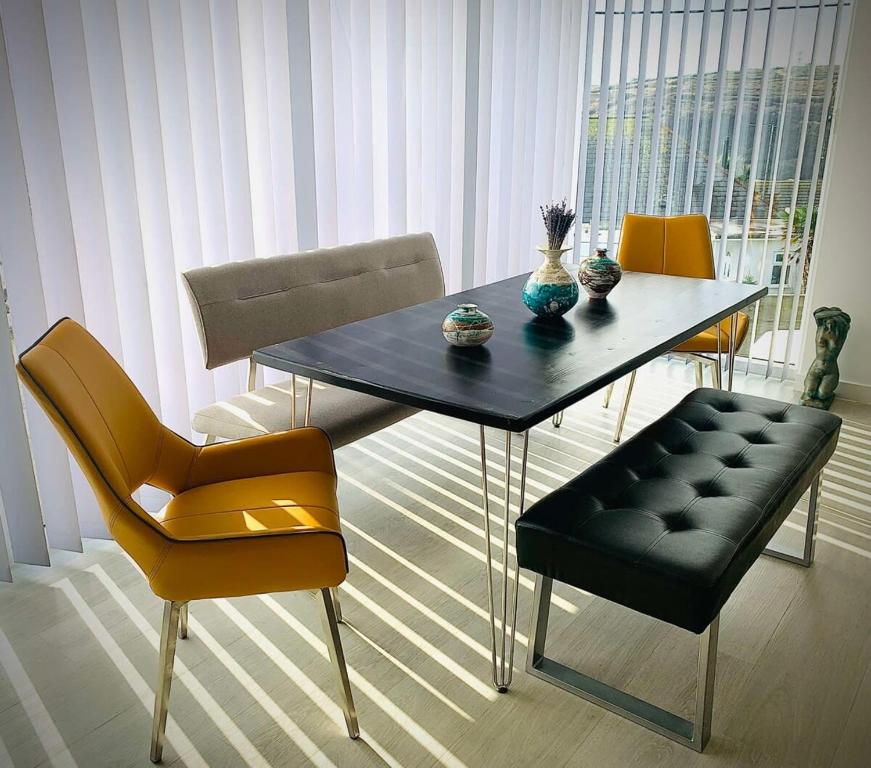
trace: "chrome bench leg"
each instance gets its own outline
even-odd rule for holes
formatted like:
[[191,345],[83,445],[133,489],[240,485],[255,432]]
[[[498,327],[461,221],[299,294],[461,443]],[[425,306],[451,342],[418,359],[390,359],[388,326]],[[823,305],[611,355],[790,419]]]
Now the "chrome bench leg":
[[699,752],[703,751],[710,737],[719,623],[718,615],[700,637],[696,702],[693,722],[644,701],[546,657],[544,653],[553,580],[536,574],[535,589],[526,668],[528,673],[570,692]]
[[763,554],[806,567],[810,567],[814,561],[815,551],[815,543],[817,531],[819,510],[818,510],[822,479],[822,470],[814,480],[811,486],[804,540],[802,551],[798,553],[775,549],[770,547],[763,550]]
[[554,428],[559,428],[563,422],[564,411],[560,411],[552,416],[552,424]]
[[[500,613],[501,635],[497,640],[497,627],[495,609],[497,599],[493,576],[493,561],[490,524],[489,486],[487,473],[485,428],[480,426],[480,447],[481,455],[486,567],[486,577],[491,635],[491,662],[494,687],[501,693],[507,692],[512,680],[517,601],[518,597],[519,573],[515,562],[509,601],[509,584],[511,580],[509,569],[509,550],[512,432],[505,432],[505,463],[503,509],[503,547],[501,567],[500,600]],[[519,514],[523,513],[527,470],[528,448],[528,430],[522,434],[522,452],[519,483]]]

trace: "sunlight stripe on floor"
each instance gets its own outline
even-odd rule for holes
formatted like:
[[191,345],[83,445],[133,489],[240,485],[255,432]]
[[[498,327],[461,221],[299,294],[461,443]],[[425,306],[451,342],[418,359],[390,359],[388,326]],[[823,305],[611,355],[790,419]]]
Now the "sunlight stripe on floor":
[[[2,738],[0,738],[0,766],[14,766],[14,762],[11,755],[8,750]],[[75,763],[71,764],[74,765]]]
[[[302,671],[234,606],[227,599],[217,599],[212,601],[227,617],[247,635],[248,639],[264,652],[287,676],[343,733],[347,731],[341,707],[334,701]],[[399,768],[400,764],[365,729],[361,728],[360,737],[389,766]],[[211,643],[217,642],[211,637]]]
[[343,585],[343,591],[378,618],[387,626],[395,631],[473,691],[489,701],[496,701],[499,695],[493,687],[481,680],[439,648],[425,638],[361,591],[346,581]]
[[[0,663],[14,690],[52,766],[59,768],[77,768],[77,764],[73,758],[65,742],[14,650],[5,633],[0,628]],[[10,758],[8,765],[13,765]]]
[[[442,764],[449,768],[466,768],[465,764],[414,720],[408,715],[357,671],[349,667],[348,672],[352,685],[377,706],[400,727]],[[330,660],[325,642],[315,635],[271,596],[263,595],[259,598],[289,627],[326,660]]]
[[[371,488],[353,477],[340,473],[340,477],[343,481],[353,485],[376,500],[391,508],[420,525],[437,536],[449,542],[464,552],[482,563],[486,563],[486,557],[483,552],[452,535]],[[572,614],[579,612],[575,605],[555,595],[552,598],[552,605]],[[534,581],[526,576],[521,575],[520,586],[530,591],[534,591]],[[497,567],[495,557],[493,567]],[[501,548],[501,543],[495,540]]]
[[[177,656],[175,662],[175,678],[187,688],[191,695],[200,705],[247,765],[269,768],[269,763],[248,739],[231,718],[197,679],[182,660]],[[155,651],[159,653],[160,635],[145,618],[99,564],[85,569],[96,577],[125,612]]]
[[[148,713],[152,715],[155,692],[146,682],[72,583],[69,578],[64,578],[50,586],[61,590],[66,595],[97,641],[133,690]],[[208,765],[187,736],[182,730],[172,716],[168,714],[166,728],[166,738],[174,747],[178,755],[185,763],[193,768],[208,768]],[[143,744],[143,753],[148,745]]]

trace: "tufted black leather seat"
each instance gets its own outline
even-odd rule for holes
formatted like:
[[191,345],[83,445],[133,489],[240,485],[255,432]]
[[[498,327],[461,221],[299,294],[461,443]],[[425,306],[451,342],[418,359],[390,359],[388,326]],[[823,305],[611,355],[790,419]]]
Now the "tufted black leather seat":
[[823,411],[715,389],[698,389],[686,397],[678,406],[560,489],[539,501],[517,520],[518,565],[697,633],[704,631],[835,450],[841,418]]

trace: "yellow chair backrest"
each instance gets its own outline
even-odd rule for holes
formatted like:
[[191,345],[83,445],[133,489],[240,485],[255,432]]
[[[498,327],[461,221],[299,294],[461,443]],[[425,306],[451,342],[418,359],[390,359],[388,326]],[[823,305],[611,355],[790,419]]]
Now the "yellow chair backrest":
[[188,471],[196,456],[197,448],[162,425],[137,388],[104,347],[76,321],[65,318],[57,323],[40,339],[20,356],[17,368],[20,378],[45,411],[78,462],[95,493],[104,519],[111,534],[145,569],[159,557],[166,535],[154,519],[132,499],[132,494],[145,483],[176,494],[184,488]]
[[716,277],[709,225],[706,216],[698,214],[665,217],[626,213],[623,220],[617,259],[623,268],[632,271],[712,279]]

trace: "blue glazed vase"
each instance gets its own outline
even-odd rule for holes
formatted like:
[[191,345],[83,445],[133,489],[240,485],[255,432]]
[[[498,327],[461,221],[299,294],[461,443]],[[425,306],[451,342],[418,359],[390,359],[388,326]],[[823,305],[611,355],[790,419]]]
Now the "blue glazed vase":
[[544,318],[554,318],[561,317],[577,303],[579,296],[579,289],[576,281],[561,262],[562,254],[572,248],[549,249],[542,246],[537,248],[544,256],[544,261],[530,276],[524,286],[522,293],[523,302],[533,313]]
[[606,248],[597,248],[595,253],[582,261],[579,268],[578,281],[591,299],[605,299],[611,291],[620,281],[622,277],[622,269],[619,263],[609,257]]
[[494,332],[494,325],[489,317],[474,304],[461,304],[445,318],[442,324],[442,331],[445,338],[450,344],[459,347],[470,347],[482,345],[491,338]]

